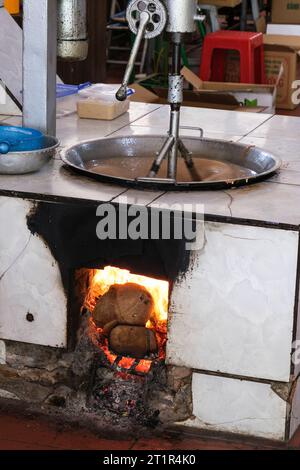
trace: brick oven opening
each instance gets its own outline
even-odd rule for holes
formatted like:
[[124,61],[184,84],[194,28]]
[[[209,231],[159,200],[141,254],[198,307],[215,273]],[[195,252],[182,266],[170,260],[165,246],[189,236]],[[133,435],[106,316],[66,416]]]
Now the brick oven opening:
[[[166,280],[135,273],[131,270],[115,266],[108,265],[101,268],[80,269],[75,272],[75,285],[76,297],[81,298],[81,315],[83,319],[80,334],[81,339],[78,346],[79,360],[83,365],[83,358],[89,356],[91,367],[88,372],[87,407],[101,414],[104,421],[110,424],[128,419],[140,425],[153,427],[163,420],[172,420],[175,414],[180,418],[182,413],[177,411],[176,392],[171,390],[168,381],[167,366],[165,365],[170,282]],[[178,409],[186,411],[184,406]]]
[[82,308],[88,312],[89,318],[88,333],[94,344],[99,350],[103,359],[115,370],[122,372],[141,374],[147,374],[151,369],[152,365],[164,360],[167,337],[167,328],[169,285],[166,281],[132,273],[128,270],[110,266],[106,266],[102,269],[94,269],[88,270],[88,285]]
[[[191,416],[191,372],[166,363],[167,331],[169,301],[175,281],[186,272],[189,261],[185,240],[172,238],[167,240],[149,238],[136,240],[128,239],[98,239],[95,229],[98,222],[94,206],[72,206],[38,203],[28,218],[28,225],[32,234],[40,236],[48,246],[60,269],[62,284],[67,301],[67,347],[65,353],[69,360],[68,379],[62,385],[70,382],[73,390],[67,401],[67,411],[77,416],[79,409],[108,427],[117,425],[122,429],[133,429],[136,425],[149,427],[183,421]],[[59,401],[59,395],[55,393],[54,402]]]

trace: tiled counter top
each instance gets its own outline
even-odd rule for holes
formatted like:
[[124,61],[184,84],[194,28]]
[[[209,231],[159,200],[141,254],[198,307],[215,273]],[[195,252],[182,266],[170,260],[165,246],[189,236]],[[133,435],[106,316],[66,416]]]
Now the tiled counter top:
[[[102,202],[113,201],[122,203],[126,197],[126,203],[159,207],[163,203],[172,204],[178,202],[195,203],[204,205],[204,212],[208,217],[241,219],[253,223],[281,224],[295,228],[300,224],[300,206],[297,202],[300,198],[300,156],[297,139],[300,128],[300,122],[298,118],[260,114],[183,107],[181,124],[203,127],[205,137],[239,141],[247,144],[256,145],[272,152],[283,160],[283,167],[279,174],[268,181],[251,186],[223,191],[164,192],[147,190],[126,189],[120,186],[101,183],[77,175],[63,165],[58,153],[55,160],[46,165],[40,172],[32,175],[12,176],[0,175],[0,195],[12,193],[16,196],[49,200],[68,200],[74,202]],[[165,133],[168,125],[168,107],[150,104],[132,103],[128,113],[111,122],[81,120],[74,114],[59,118],[57,122],[57,134],[63,147],[68,146],[80,141],[116,135],[151,134]],[[0,121],[18,125],[22,122],[19,117],[8,118],[2,115]],[[197,135],[196,131],[184,131],[185,135]]]

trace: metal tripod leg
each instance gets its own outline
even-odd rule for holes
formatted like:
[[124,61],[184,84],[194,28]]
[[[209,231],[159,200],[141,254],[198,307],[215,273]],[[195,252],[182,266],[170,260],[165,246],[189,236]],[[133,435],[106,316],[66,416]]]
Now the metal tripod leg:
[[[173,151],[176,146],[176,164],[177,162],[177,152],[180,151],[181,155],[184,160],[193,180],[199,181],[200,177],[194,164],[192,157],[192,153],[188,151],[186,147],[183,143],[181,139],[176,140],[173,136],[169,136],[167,140],[164,143],[162,148],[158,154],[153,164],[149,173],[148,178],[155,178],[159,170],[164,159],[165,159],[169,152],[173,152]],[[167,177],[168,180],[174,180],[174,178]]]
[[178,151],[179,131],[180,113],[180,109],[171,110],[170,135],[173,139],[173,143],[170,150],[169,154],[168,163],[168,172],[167,177],[171,179],[176,179],[177,167]]
[[149,177],[152,178],[156,176],[165,157],[167,156],[171,149],[173,145],[175,140],[173,136],[169,136],[165,142],[164,142],[163,146],[157,156],[157,157],[153,163],[153,164],[149,173]]
[[198,181],[202,180],[201,179],[195,166],[192,157],[192,152],[188,151],[188,150],[180,139],[179,138],[178,144],[178,148],[185,162],[188,169],[193,180]]
[[[180,121],[180,114],[181,104],[183,100],[183,77],[180,72],[181,60],[181,47],[180,36],[173,36],[173,51],[172,72],[169,76],[169,87],[168,100],[171,108],[169,134],[161,149],[152,165],[150,172],[146,178],[151,179],[155,178],[159,171],[163,161],[168,155],[168,169],[166,181],[176,181],[178,157],[179,151],[185,162],[193,180],[199,180],[199,176],[192,159],[192,155],[185,146],[179,137]],[[204,131],[200,130],[201,138]]]

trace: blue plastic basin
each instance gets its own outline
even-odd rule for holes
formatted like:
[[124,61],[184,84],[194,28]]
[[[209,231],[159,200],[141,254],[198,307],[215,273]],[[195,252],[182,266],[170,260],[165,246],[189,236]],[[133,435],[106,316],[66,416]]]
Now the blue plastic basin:
[[6,154],[10,152],[19,152],[37,150],[43,148],[44,142],[44,136],[41,132],[34,129],[21,127],[9,126],[0,126],[0,154]]

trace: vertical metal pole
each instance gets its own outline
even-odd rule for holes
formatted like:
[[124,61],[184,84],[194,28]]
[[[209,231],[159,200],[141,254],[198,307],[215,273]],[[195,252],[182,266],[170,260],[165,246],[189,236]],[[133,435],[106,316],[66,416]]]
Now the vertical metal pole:
[[178,144],[180,121],[180,109],[182,101],[183,88],[183,80],[180,73],[181,67],[181,35],[175,36],[174,34],[173,39],[172,66],[171,76],[169,78],[170,82],[169,87],[169,101],[171,109],[169,135],[174,138],[174,143],[170,151],[168,161],[168,178],[172,179],[176,179],[177,169],[178,148]]
[[57,47],[57,0],[23,0],[23,7],[24,16],[23,23],[23,126],[32,127],[46,133],[54,136],[56,132],[56,69]]

